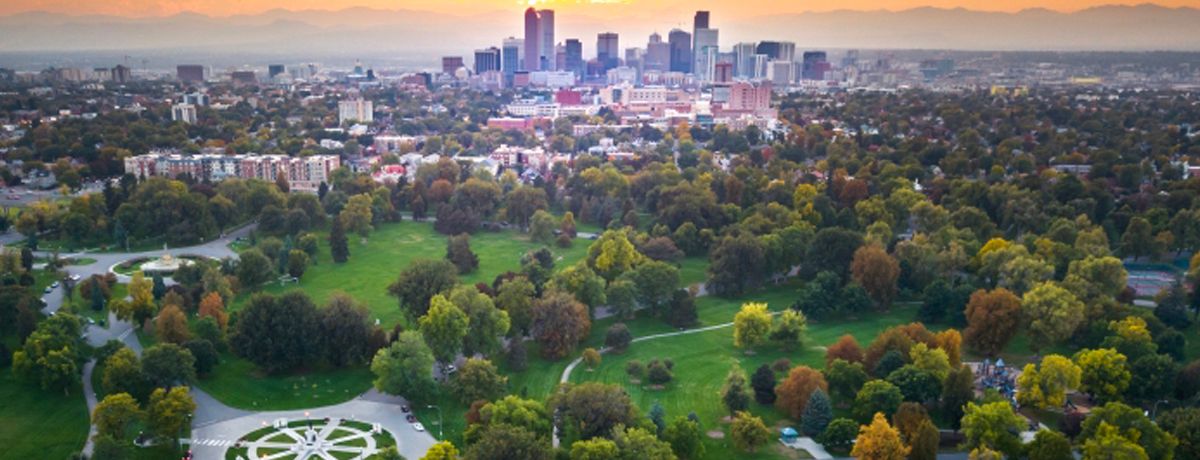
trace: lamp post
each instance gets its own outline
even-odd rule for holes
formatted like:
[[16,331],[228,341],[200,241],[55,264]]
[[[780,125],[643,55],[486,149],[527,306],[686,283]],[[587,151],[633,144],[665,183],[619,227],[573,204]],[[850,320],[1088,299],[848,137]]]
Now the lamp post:
[[435,407],[438,411],[439,419],[438,427],[439,425],[439,437],[438,435],[439,440],[443,439],[443,425],[442,412],[439,405],[427,405],[427,408],[434,409]]
[[1157,409],[1158,405],[1161,403],[1169,403],[1169,401],[1165,400],[1157,400],[1152,407],[1151,415],[1150,417],[1152,421],[1156,419]]

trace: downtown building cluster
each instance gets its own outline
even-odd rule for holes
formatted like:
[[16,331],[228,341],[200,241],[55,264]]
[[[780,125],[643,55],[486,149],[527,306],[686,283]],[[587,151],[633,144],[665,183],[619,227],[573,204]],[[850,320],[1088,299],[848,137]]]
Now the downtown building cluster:
[[169,151],[156,151],[148,154],[126,157],[124,161],[124,172],[142,178],[158,176],[171,178],[190,177],[196,180],[216,183],[229,178],[256,179],[267,181],[275,181],[281,176],[287,180],[293,190],[316,192],[322,183],[328,183],[331,172],[341,166],[340,158],[335,155],[316,155],[305,157],[291,157],[283,155],[228,155],[213,153],[190,155]]
[[601,32],[596,35],[594,58],[584,59],[584,41],[574,37],[556,41],[554,10],[529,8],[524,13],[524,33],[522,37],[508,37],[499,46],[476,50],[470,68],[462,56],[446,56],[442,58],[441,77],[450,81],[469,81],[473,85],[483,87],[568,87],[578,84],[607,84],[622,83],[675,86],[702,86],[736,81],[770,81],[777,89],[797,85],[812,85],[839,79],[825,51],[797,52],[795,43],[783,41],[742,42],[722,50],[719,28],[713,27],[709,11],[695,12],[692,30],[672,29],[665,38],[657,32],[650,35],[644,46],[621,48],[620,36],[614,32]]

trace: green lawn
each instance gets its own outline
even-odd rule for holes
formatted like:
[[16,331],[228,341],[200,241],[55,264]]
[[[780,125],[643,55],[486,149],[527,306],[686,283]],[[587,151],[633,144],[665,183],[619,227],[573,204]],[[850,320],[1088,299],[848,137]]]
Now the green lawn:
[[15,379],[10,368],[0,369],[0,418],[0,452],[0,459],[6,460],[41,459],[64,459],[83,448],[88,432],[89,417],[83,395],[78,387],[71,390],[68,396],[59,391],[44,391],[36,385]]
[[[349,245],[351,255],[349,261],[343,264],[332,263],[325,231],[320,234],[321,247],[318,264],[310,267],[298,284],[279,285],[274,283],[264,288],[263,292],[280,293],[299,288],[309,293],[318,304],[325,302],[334,291],[344,291],[368,306],[373,315],[386,327],[404,321],[396,300],[387,294],[387,287],[410,262],[417,259],[442,259],[445,255],[447,237],[434,231],[432,223],[406,221],[399,223],[382,225],[371,233],[365,246],[356,236],[351,235]],[[492,282],[496,276],[510,270],[519,271],[521,258],[527,251],[543,246],[528,240],[527,235],[512,231],[497,232],[480,232],[471,236],[471,247],[481,260],[478,270],[459,278],[463,283]],[[577,239],[571,248],[549,247],[556,257],[556,268],[564,267],[584,258],[590,241]],[[233,310],[240,308],[248,296],[242,295],[235,302]]]
[[221,356],[221,364],[217,366],[209,377],[197,380],[196,385],[230,406],[253,410],[282,410],[297,409],[335,404],[349,400],[370,388],[372,375],[367,367],[358,367],[343,369],[317,369],[302,373],[279,375],[264,375],[250,362],[227,353]]

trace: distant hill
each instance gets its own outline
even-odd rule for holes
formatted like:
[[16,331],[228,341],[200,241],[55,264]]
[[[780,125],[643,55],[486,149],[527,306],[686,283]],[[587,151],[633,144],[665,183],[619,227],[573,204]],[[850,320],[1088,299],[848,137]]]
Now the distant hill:
[[[0,18],[0,52],[75,51],[135,52],[141,50],[178,50],[196,52],[310,53],[328,55],[354,55],[358,53],[468,54],[474,48],[500,43],[502,37],[521,34],[518,11],[461,16],[416,11],[352,8],[335,11],[305,10],[299,11],[273,10],[253,15],[213,17],[192,13],[156,18],[127,18],[107,16],[73,16],[45,13],[25,13]],[[840,11],[783,15],[720,23],[722,44],[770,39],[795,41],[798,47],[993,50],[1200,50],[1200,10],[1145,5],[1100,7],[1068,13],[1037,9],[1011,13],[978,12],[961,9],[922,8],[900,11]],[[603,27],[622,33],[622,46],[641,46],[652,30],[640,25],[637,29],[576,16],[561,22],[559,37],[583,37],[586,55],[593,54],[591,37]],[[663,24],[658,30],[663,33],[671,24]]]

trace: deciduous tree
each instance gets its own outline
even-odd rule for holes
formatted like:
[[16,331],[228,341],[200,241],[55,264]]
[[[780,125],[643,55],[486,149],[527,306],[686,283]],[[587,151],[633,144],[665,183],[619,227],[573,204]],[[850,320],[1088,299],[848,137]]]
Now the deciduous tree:
[[391,345],[378,351],[373,359],[370,367],[375,376],[373,384],[376,389],[386,394],[401,395],[410,400],[418,402],[427,401],[434,396],[436,385],[431,374],[434,361],[433,355],[420,334],[414,331],[406,331],[401,333]]
[[559,359],[569,354],[574,347],[588,335],[591,327],[591,321],[586,307],[574,299],[570,294],[557,291],[548,291],[542,298],[535,301],[532,309],[531,330],[533,336],[541,346],[543,356],[549,359]]
[[880,413],[875,413],[871,422],[867,425],[862,427],[859,435],[850,454],[857,458],[867,460],[906,460],[911,449],[904,445],[897,430],[890,426],[885,416]]
[[734,318],[734,345],[739,348],[750,350],[766,341],[771,328],[772,319],[765,303],[755,303],[751,302],[744,304]]
[[967,344],[979,351],[990,356],[995,356],[1015,335],[1021,319],[1021,310],[1020,299],[1006,289],[1000,288],[991,291],[979,290],[972,294],[966,312],[968,326],[964,332],[964,338]]

